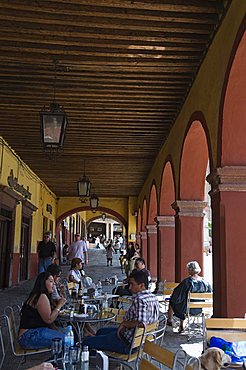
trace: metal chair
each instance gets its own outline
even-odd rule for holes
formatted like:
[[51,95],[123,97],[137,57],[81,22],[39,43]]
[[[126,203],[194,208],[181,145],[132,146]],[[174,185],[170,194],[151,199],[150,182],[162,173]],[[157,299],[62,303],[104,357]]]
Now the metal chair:
[[[167,349],[161,347],[155,343],[148,340],[146,340],[144,344],[141,358],[139,366],[139,370],[156,370],[161,368],[164,366],[169,369],[176,369],[179,364],[179,369],[183,368],[184,369],[190,370],[192,369],[187,367],[188,359],[186,352],[181,349],[174,353]],[[184,356],[183,363],[180,362],[179,357],[181,353]]]
[[14,355],[18,357],[21,356],[22,358],[22,362],[26,361],[25,360],[25,357],[31,355],[38,354],[50,351],[50,348],[33,349],[24,349],[19,345],[18,338],[18,332],[15,323],[14,311],[13,311],[12,307],[7,308],[9,312],[8,314],[4,314],[3,317],[8,333],[12,351]]
[[1,350],[0,357],[1,355],[0,360],[0,369],[2,368],[4,361],[6,353],[4,344],[3,337],[2,327],[0,325],[0,352]]

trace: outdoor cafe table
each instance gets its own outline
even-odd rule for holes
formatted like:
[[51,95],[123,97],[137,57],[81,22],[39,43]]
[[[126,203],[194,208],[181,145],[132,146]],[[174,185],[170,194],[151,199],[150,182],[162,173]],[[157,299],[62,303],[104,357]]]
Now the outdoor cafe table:
[[73,316],[71,318],[70,312],[66,310],[60,312],[58,319],[61,322],[71,323],[71,324],[79,338],[79,342],[82,342],[83,336],[83,331],[85,323],[94,323],[101,325],[114,319],[115,318],[115,314],[104,310],[95,312],[93,315],[83,314],[79,314],[75,312]]

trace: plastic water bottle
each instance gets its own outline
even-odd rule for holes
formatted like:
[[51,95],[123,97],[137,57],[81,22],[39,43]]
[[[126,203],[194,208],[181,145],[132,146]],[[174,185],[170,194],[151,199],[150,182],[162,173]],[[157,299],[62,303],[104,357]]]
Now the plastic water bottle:
[[70,346],[74,346],[74,336],[72,328],[72,326],[68,326],[67,329],[64,340],[64,362],[67,363],[69,362],[69,348]]

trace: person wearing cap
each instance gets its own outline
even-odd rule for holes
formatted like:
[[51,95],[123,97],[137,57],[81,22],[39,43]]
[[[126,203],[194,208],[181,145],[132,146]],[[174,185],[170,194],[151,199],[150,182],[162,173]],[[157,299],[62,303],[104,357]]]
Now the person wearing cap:
[[82,262],[82,269],[84,269],[84,265],[88,265],[88,255],[87,244],[83,237],[82,241],[81,239],[81,235],[78,233],[76,233],[75,237],[75,241],[71,244],[68,250],[68,256],[70,261],[75,258],[80,258]]
[[[182,333],[184,330],[184,325],[185,315],[187,311],[187,306],[188,294],[189,292],[196,293],[201,293],[212,292],[211,285],[205,281],[203,277],[199,276],[201,269],[199,263],[196,261],[192,261],[187,264],[187,271],[190,277],[185,278],[174,290],[170,300],[168,312],[168,316],[167,325],[172,327],[172,319],[173,315],[177,316],[180,320],[179,333]],[[191,314],[199,314],[199,309],[190,309]]]
[[48,266],[53,263],[53,260],[56,254],[56,249],[55,244],[51,241],[51,237],[49,232],[45,232],[43,238],[43,240],[39,242],[37,250],[39,258],[38,267],[38,273],[40,273],[46,271]]

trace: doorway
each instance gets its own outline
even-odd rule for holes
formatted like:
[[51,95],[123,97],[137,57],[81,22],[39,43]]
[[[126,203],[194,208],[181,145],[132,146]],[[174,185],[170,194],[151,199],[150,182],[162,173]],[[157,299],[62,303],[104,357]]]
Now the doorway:
[[12,248],[11,243],[12,221],[12,211],[7,210],[3,208],[1,208],[0,221],[0,289],[3,289],[9,287],[10,279],[10,272],[11,258]]
[[20,262],[19,277],[19,281],[27,280],[28,278],[28,260],[30,245],[30,218],[22,216],[22,221],[21,233],[20,254]]

